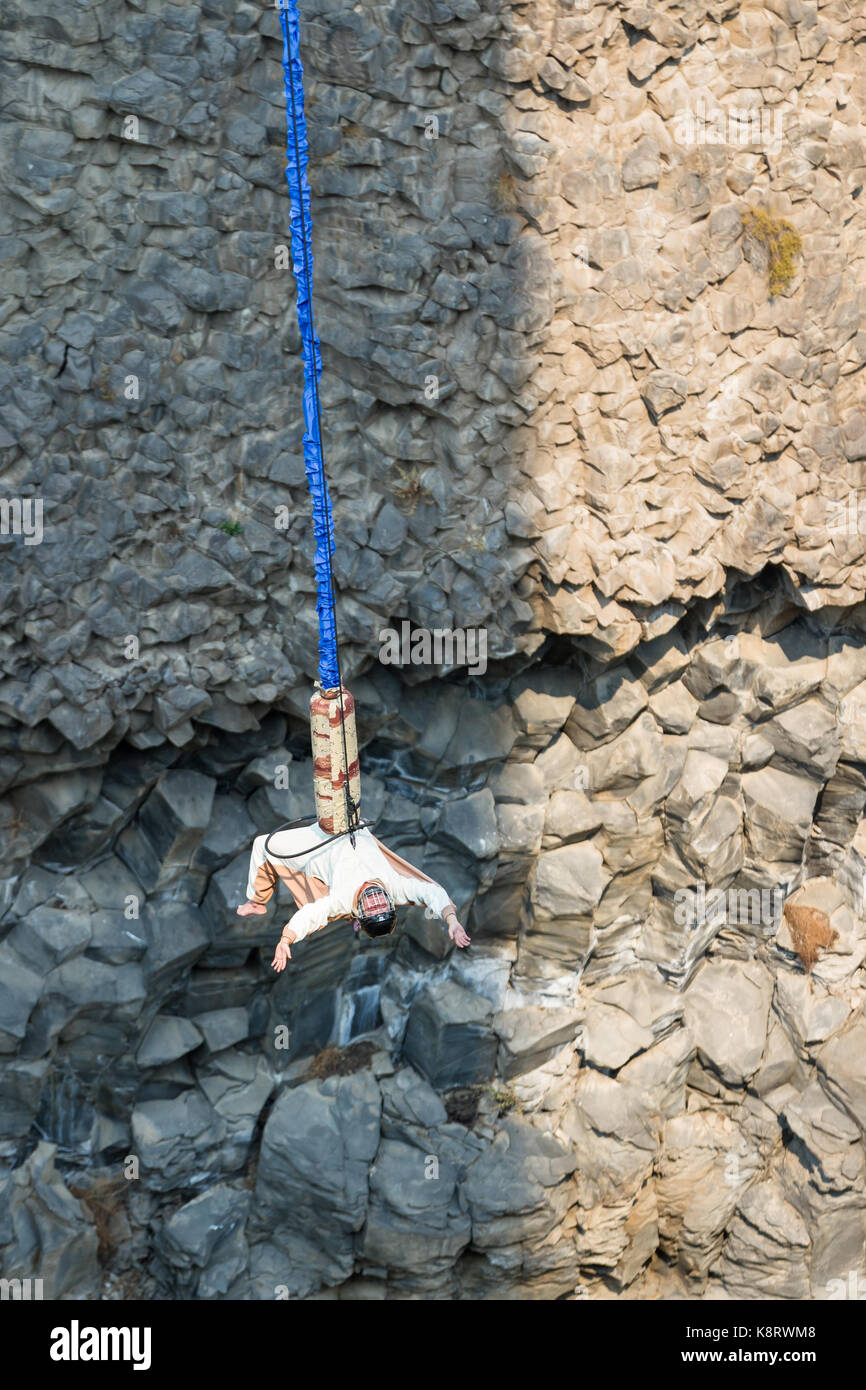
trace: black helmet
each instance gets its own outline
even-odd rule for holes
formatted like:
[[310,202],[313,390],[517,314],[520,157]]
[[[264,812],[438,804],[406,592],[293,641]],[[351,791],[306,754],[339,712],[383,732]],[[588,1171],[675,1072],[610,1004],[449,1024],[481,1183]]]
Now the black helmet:
[[357,908],[357,924],[369,938],[379,938],[390,934],[394,929],[396,922],[396,911],[390,896],[380,884],[371,884],[364,887],[360,893]]

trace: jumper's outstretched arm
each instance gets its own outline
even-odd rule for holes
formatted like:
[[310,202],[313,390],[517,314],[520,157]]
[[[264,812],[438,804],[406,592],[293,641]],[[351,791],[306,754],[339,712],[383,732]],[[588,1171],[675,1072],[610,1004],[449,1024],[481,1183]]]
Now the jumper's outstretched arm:
[[464,948],[470,944],[470,939],[464,928],[457,917],[456,908],[450,903],[444,910],[442,914],[447,926],[449,936],[457,947]]
[[276,948],[274,958],[271,963],[272,968],[278,973],[282,972],[291,958],[291,946],[294,942],[295,938],[288,925],[283,932]]
[[286,964],[291,958],[291,946],[300,940],[323,928],[340,913],[335,910],[333,899],[328,895],[306,904],[298,909],[290,923],[285,926],[277,946],[272,966],[278,973],[284,969]]

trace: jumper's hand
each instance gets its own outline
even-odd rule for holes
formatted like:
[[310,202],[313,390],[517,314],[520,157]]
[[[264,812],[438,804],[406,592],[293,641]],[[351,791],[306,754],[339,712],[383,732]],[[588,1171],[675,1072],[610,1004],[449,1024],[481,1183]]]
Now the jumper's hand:
[[470,938],[455,915],[451,914],[449,919],[448,930],[448,935],[457,947],[464,948],[470,944]]
[[282,938],[277,945],[274,958],[271,964],[272,968],[278,973],[283,971],[291,957],[290,943],[287,939]]

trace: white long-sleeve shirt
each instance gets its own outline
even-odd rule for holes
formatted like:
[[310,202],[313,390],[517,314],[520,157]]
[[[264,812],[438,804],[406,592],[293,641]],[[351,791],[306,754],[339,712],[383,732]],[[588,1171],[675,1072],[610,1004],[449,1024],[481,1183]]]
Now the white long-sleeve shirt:
[[273,835],[268,859],[279,865],[279,854],[295,854],[309,845],[311,852],[284,862],[291,868],[316,877],[326,883],[330,889],[329,894],[299,908],[289,924],[297,942],[321,928],[332,918],[354,915],[354,901],[360,887],[367,881],[377,881],[383,885],[396,905],[423,904],[429,918],[441,916],[450,899],[445,889],[439,884],[399,873],[384,855],[371,832],[367,828],[356,832],[354,848],[348,834],[323,845],[329,836],[317,825]]

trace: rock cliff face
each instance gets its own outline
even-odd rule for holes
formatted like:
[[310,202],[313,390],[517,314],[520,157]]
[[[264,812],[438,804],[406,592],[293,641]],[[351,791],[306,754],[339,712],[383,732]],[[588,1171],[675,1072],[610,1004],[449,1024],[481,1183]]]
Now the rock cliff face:
[[[3,40],[4,139],[0,568],[0,1275],[44,1280],[46,1296],[224,1298],[837,1298],[866,1278],[866,830],[864,165],[866,17],[854,3],[431,0],[347,5],[302,0],[325,403],[345,665],[360,710],[364,805],[383,839],[447,885],[474,940],[466,954],[414,909],[391,941],[358,944],[340,927],[304,943],[279,979],[267,968],[286,904],[268,919],[236,918],[252,837],[312,805],[306,706],[315,665],[315,610],[285,185],[282,71],[276,11],[235,0],[50,5],[10,1]],[[489,667],[383,666],[380,633],[405,618],[416,627],[484,629]]]

